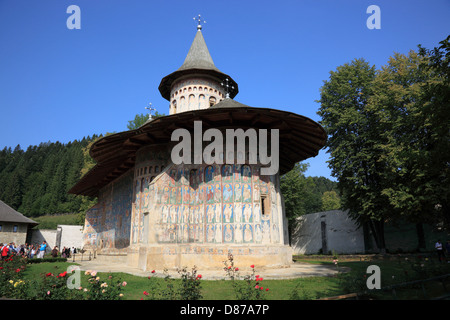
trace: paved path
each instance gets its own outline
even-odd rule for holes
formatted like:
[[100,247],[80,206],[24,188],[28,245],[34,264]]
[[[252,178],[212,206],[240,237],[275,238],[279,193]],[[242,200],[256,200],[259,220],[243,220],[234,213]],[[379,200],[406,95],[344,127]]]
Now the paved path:
[[[295,262],[290,267],[284,268],[256,268],[257,274],[267,280],[270,279],[289,279],[314,276],[332,276],[337,274],[338,272],[335,266],[329,266]],[[154,276],[164,277],[165,275],[162,270],[156,270],[154,274],[150,272],[153,270],[143,271],[137,268],[133,268],[123,264],[106,262],[102,262],[98,260],[93,260],[89,261],[76,261],[75,263],[79,264],[82,271],[90,270],[94,270],[98,272],[120,272],[132,274],[138,276],[146,277],[151,275]],[[198,270],[197,273],[202,275],[202,279],[207,280],[216,280],[227,279],[225,272],[222,268],[216,271],[212,270]],[[168,272],[171,277],[175,278],[180,277],[176,270],[172,270]],[[239,273],[243,277],[251,272],[247,270]]]

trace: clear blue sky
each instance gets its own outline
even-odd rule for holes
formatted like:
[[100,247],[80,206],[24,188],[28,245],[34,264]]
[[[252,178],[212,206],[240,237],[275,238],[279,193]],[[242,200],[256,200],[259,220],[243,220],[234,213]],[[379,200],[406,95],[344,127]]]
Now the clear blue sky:
[[[181,66],[196,32],[194,16],[201,14],[207,22],[203,29],[203,34],[216,66],[238,82],[240,91],[235,100],[254,107],[269,107],[298,113],[317,121],[319,90],[331,70],[356,58],[363,58],[378,67],[382,66],[394,52],[405,53],[421,44],[427,48],[433,48],[450,33],[450,0],[419,1],[343,0],[274,1],[250,0],[207,1],[93,0],[36,0],[32,1],[0,0],[0,149],[20,144],[22,148],[48,141],[65,143],[94,134],[125,131],[128,120],[132,120],[136,114],[148,112],[145,108],[150,101],[159,112],[168,114],[169,102],[163,99],[157,89],[161,79]],[[317,157],[308,160],[310,167],[306,175],[331,177],[327,163],[328,155],[323,149]],[[67,7],[74,4],[81,8],[81,30],[70,30],[66,27]],[[368,5],[378,5],[381,10],[381,29],[369,30],[366,25]]]

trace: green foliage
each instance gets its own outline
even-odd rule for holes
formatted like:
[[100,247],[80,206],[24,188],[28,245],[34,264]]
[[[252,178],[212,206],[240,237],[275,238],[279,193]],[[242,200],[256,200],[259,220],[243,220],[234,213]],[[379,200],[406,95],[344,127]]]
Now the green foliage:
[[84,274],[89,276],[88,281],[87,287],[83,289],[83,291],[87,300],[121,300],[123,295],[122,291],[124,286],[126,286],[126,283],[117,278],[112,274],[108,275],[105,280],[102,280],[100,276],[97,275],[97,272],[93,271],[88,271]]
[[264,288],[262,282],[263,278],[256,274],[254,265],[250,266],[252,271],[251,270],[251,274],[247,275],[244,277],[240,276],[240,272],[239,268],[234,265],[234,259],[232,253],[228,254],[228,259],[224,261],[224,270],[226,273],[228,278],[232,281],[232,285],[234,290],[235,296],[237,300],[261,300],[265,299],[265,295],[269,288]]
[[197,270],[194,265],[191,272],[187,271],[187,268],[185,267],[177,271],[181,277],[181,281],[179,290],[179,294],[180,300],[199,300],[202,298],[201,289],[201,275],[197,274]]
[[[128,121],[127,127],[129,130],[133,130],[138,128],[144,124],[145,124],[145,122],[149,120],[149,115],[147,114],[142,114],[136,114],[135,118],[132,120]],[[165,114],[161,114],[156,111],[154,115],[152,115],[152,118],[156,118],[158,117],[165,116]]]
[[337,192],[333,190],[331,191],[325,191],[322,196],[322,207],[323,211],[336,210],[341,208],[340,198],[337,193]]
[[13,150],[5,147],[0,153],[0,199],[16,210],[28,216],[35,217],[47,214],[74,212],[79,212],[85,209],[86,197],[77,197],[66,192],[80,179],[86,159],[83,151],[91,140],[95,140],[97,136],[84,138],[80,141],[75,141],[65,144],[59,142],[51,143],[42,143],[38,146],[30,146],[24,152],[19,145]]
[[321,99],[317,102],[321,104],[318,114],[322,117],[321,123],[329,135],[326,147],[331,156],[329,163],[333,176],[337,178],[339,191],[341,195],[344,208],[350,209],[350,213],[357,213],[361,220],[383,217],[383,198],[373,196],[380,184],[379,170],[382,164],[378,162],[379,154],[375,148],[377,141],[377,133],[373,125],[373,117],[367,109],[367,103],[372,91],[371,85],[376,76],[375,68],[362,59],[357,59],[340,67],[334,72],[330,72],[330,78],[321,89]]
[[[281,193],[284,199],[286,216],[288,221],[289,235],[295,227],[297,217],[306,214],[330,210],[340,208],[336,204],[339,200],[339,196],[336,191],[336,183],[324,177],[306,177],[305,173],[308,167],[308,163],[297,163],[293,169],[280,178],[280,185]],[[334,191],[334,198],[329,200],[329,196],[325,196],[325,203],[323,202],[325,193]],[[334,203],[330,203],[333,199]]]
[[14,293],[15,289],[14,284],[19,281],[23,272],[26,268],[26,259],[19,256],[12,255],[4,259],[0,260],[0,297],[6,296],[6,297],[10,296]]
[[66,262],[67,260],[67,258],[58,257],[54,258],[53,257],[51,258],[39,258],[27,259],[26,263],[29,264],[33,264],[51,262]]
[[171,278],[166,269],[164,271],[165,274],[164,282],[163,284],[156,277],[148,276],[149,282],[148,288],[143,293],[146,299],[153,300],[199,300],[203,298],[201,291],[202,289],[201,281],[202,276],[197,273],[197,268],[194,266],[191,271],[188,271],[186,266],[178,270],[181,278],[179,281]]
[[312,300],[316,298],[314,294],[315,293],[313,293],[307,289],[303,282],[304,282],[304,280],[300,278],[299,278],[295,280],[296,282],[295,286],[289,294],[289,300]]
[[377,70],[362,59],[358,59],[337,68],[321,88],[320,108],[318,113],[322,118],[321,123],[330,135],[326,145],[331,156],[329,163],[333,176],[337,178],[343,209],[350,209],[350,214],[361,224],[367,224],[375,238],[378,248],[384,250],[384,222],[406,219],[414,223],[442,223],[450,227],[450,212],[449,199],[450,193],[449,172],[450,154],[442,151],[450,149],[450,142],[448,102],[450,97],[450,83],[449,76],[450,46],[449,37],[433,50],[420,49],[420,54],[411,50],[407,55],[395,53],[381,69]]

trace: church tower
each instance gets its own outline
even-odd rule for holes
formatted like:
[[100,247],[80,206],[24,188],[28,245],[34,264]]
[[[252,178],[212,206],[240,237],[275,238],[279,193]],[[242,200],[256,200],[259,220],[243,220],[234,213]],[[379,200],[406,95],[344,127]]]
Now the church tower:
[[170,102],[169,111],[170,115],[182,112],[205,109],[215,105],[226,97],[228,92],[230,98],[234,98],[238,92],[238,85],[231,77],[223,73],[215,66],[205,42],[202,32],[202,27],[198,18],[197,32],[182,66],[177,70],[162,79],[159,88],[161,95]]

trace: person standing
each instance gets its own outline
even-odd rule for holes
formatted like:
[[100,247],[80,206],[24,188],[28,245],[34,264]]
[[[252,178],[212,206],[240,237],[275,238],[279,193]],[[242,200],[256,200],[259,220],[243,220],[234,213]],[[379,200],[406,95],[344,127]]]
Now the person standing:
[[39,252],[38,258],[43,258],[47,247],[47,245],[46,241],[43,241],[43,242],[40,247]]
[[55,246],[52,251],[51,254],[53,258],[56,258],[58,255],[58,248],[59,247]]
[[5,245],[2,244],[0,245],[1,251],[1,260],[3,260],[7,258],[8,253],[9,249],[6,243]]
[[438,255],[438,259],[440,262],[444,260],[444,257],[443,246],[440,239],[439,239],[435,245],[435,247],[437,251]]
[[30,257],[31,259],[34,258],[34,257],[36,253],[36,249],[34,245],[32,245],[30,251]]

